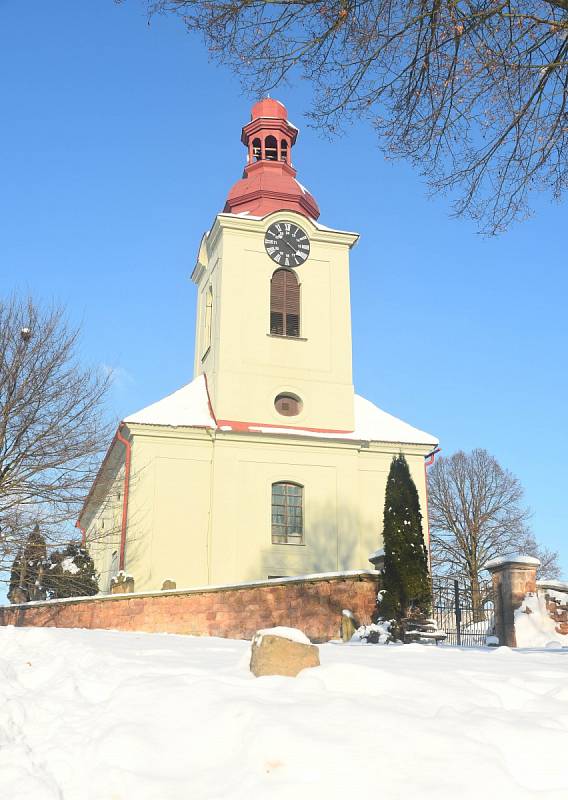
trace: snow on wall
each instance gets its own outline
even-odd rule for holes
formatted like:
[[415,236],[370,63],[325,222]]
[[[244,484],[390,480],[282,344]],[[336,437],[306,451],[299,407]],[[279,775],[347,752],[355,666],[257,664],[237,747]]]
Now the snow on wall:
[[557,593],[559,598],[564,602],[568,602],[568,582],[564,581],[547,580],[545,581],[537,581],[538,588],[542,590],[550,590],[550,593]]
[[485,568],[490,570],[500,566],[512,564],[513,565],[517,564],[538,567],[540,563],[539,559],[529,556],[513,554],[513,555],[502,556],[494,558],[485,563]]
[[[555,613],[556,602],[550,601],[548,593],[541,590],[534,594],[528,594],[519,608],[515,610],[514,615],[515,632],[517,647],[525,648],[544,647],[568,647],[568,630],[563,631],[562,619],[567,612],[561,610],[559,615]],[[568,600],[568,595],[564,595],[564,601]]]

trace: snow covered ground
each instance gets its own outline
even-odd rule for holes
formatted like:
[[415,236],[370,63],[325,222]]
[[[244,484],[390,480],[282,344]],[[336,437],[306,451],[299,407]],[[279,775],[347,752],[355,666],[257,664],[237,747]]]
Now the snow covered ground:
[[257,800],[354,800],[358,796],[383,800],[568,798],[568,650],[514,651],[508,649],[462,650],[445,647],[328,644],[320,647],[321,667],[303,672],[298,678],[253,678],[248,671],[249,644],[243,641],[101,631],[0,628],[0,796],[12,800]]

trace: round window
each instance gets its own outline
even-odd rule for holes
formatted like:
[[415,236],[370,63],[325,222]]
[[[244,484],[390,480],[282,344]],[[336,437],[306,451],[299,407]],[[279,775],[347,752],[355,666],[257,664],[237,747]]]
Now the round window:
[[274,404],[276,409],[281,415],[288,416],[294,416],[300,413],[302,409],[302,401],[296,395],[285,393],[281,393],[275,399]]

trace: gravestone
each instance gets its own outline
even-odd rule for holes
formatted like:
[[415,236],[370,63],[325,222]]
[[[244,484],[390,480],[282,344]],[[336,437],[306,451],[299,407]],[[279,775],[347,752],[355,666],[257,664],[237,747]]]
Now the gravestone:
[[118,574],[111,579],[111,594],[132,593],[134,592],[134,579],[132,576],[128,575],[121,570]]

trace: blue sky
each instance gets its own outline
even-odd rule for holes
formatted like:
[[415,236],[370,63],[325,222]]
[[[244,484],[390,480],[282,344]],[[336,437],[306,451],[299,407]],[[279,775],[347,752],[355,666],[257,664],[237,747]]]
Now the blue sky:
[[[192,377],[195,290],[189,279],[201,236],[224,203],[229,188],[240,177],[245,155],[239,128],[248,121],[251,102],[230,72],[210,63],[201,40],[187,34],[178,20],[161,17],[147,25],[142,0],[129,0],[119,7],[110,0],[61,0],[48,4],[0,0],[0,293],[16,290],[66,304],[72,319],[83,324],[83,357],[92,363],[114,367],[117,375],[108,412],[119,418],[173,391]],[[377,148],[372,129],[360,122],[338,139],[327,141],[306,125],[302,115],[310,106],[309,86],[301,82],[274,94],[288,106],[291,120],[302,129],[294,156],[299,177],[319,200],[322,224],[359,231],[361,239],[352,256],[354,378],[357,391],[406,421],[437,435],[446,455],[460,448],[486,447],[523,482],[537,539],[562,551],[564,572],[568,574],[566,467],[567,434],[566,299],[568,286],[565,229],[567,208],[537,196],[535,216],[499,238],[481,238],[470,223],[452,219],[448,198],[429,199],[423,180],[406,164],[386,161]]]

